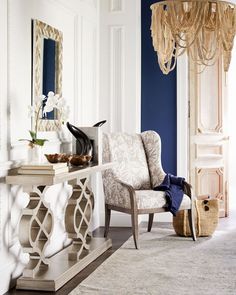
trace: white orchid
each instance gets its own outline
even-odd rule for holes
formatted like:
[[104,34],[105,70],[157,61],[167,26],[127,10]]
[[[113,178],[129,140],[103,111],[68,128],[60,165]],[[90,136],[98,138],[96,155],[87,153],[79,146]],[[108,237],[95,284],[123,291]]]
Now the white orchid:
[[47,97],[45,95],[41,95],[37,97],[36,97],[34,101],[34,103],[37,107],[37,105],[41,105],[43,100]]
[[66,102],[64,98],[60,97],[57,93],[55,96],[54,92],[50,91],[48,94],[48,96],[45,107],[44,108],[44,115],[46,115],[46,113],[53,111],[54,108],[58,109],[60,111],[64,106]]
[[70,113],[70,110],[68,106],[61,108],[60,116],[60,120],[62,121],[63,124],[68,118]]
[[66,102],[65,98],[62,97],[58,99],[56,107],[57,109],[61,109],[64,108],[65,104],[66,106]]
[[47,113],[53,111],[53,110],[56,106],[57,102],[57,98],[58,99],[56,95],[53,94],[55,93],[51,91],[48,94],[47,100],[46,102],[46,106],[45,104],[44,109],[43,111],[45,116],[46,114]]
[[[30,130],[31,140],[26,140],[32,145],[43,145],[46,140],[47,139],[38,139],[37,136],[39,120],[43,110],[43,112],[44,116],[47,117],[47,113],[51,112],[55,109],[57,109],[58,118],[57,119],[57,123],[62,124],[68,119],[69,113],[69,108],[70,107],[66,106],[66,102],[64,98],[57,94],[54,94],[54,92],[50,91],[47,96],[43,95],[41,95],[35,98],[33,106],[28,106],[28,115],[35,118],[34,122],[35,122],[34,130]],[[44,104],[44,100],[46,100],[45,106]]]
[[55,107],[55,105],[53,101],[49,100],[47,100],[46,105],[45,104],[43,111],[45,116],[48,114],[46,113],[53,111],[53,110]]

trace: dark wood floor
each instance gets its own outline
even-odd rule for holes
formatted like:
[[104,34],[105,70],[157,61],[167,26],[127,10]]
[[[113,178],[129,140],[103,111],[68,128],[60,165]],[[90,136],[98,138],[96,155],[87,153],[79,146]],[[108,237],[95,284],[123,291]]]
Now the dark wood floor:
[[[67,295],[79,284],[87,277],[104,261],[110,256],[132,235],[131,228],[127,227],[111,227],[109,232],[109,236],[112,240],[112,248],[108,250],[94,261],[65,285],[61,289],[56,292],[48,292],[26,291],[12,289],[8,292],[3,295],[39,295],[43,294],[48,295]],[[233,227],[236,228],[236,211],[232,211],[229,218],[224,218],[220,219],[219,224],[217,229],[223,231],[227,231],[228,229]],[[172,228],[172,223],[154,223],[153,226],[165,228]],[[102,237],[105,229],[101,227],[94,231],[93,235],[97,237]],[[143,223],[141,225],[147,227],[147,224]]]
[[[112,248],[108,250],[89,265],[82,271],[56,292],[27,291],[12,289],[3,295],[41,295],[42,293],[46,295],[67,295],[79,284],[87,277],[104,261],[110,256],[132,235],[131,228],[127,227],[111,227],[109,232],[109,236],[112,240]],[[104,233],[104,228],[100,227],[94,231],[93,235],[97,237],[102,237]]]

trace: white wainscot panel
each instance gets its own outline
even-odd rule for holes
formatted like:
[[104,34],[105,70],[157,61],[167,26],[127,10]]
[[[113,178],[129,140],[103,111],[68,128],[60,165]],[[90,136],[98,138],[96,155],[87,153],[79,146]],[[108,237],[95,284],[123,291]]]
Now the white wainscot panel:
[[123,117],[124,113],[123,111],[124,91],[124,38],[125,30],[123,26],[111,26],[110,31],[110,47],[111,51],[110,68],[110,100],[111,98],[110,105],[110,116],[111,128],[113,132],[118,131],[124,131],[124,127],[123,125],[124,121]]
[[124,9],[124,0],[110,0],[110,11],[113,12],[122,12]]
[[92,126],[97,121],[98,113],[98,105],[97,82],[96,83],[97,75],[97,29],[95,24],[91,21],[84,17],[82,17],[81,28],[81,39],[82,37],[81,46],[81,58],[82,64],[79,66],[82,68],[81,79],[82,83],[81,95],[81,112],[82,118],[78,118],[82,125],[87,126]]

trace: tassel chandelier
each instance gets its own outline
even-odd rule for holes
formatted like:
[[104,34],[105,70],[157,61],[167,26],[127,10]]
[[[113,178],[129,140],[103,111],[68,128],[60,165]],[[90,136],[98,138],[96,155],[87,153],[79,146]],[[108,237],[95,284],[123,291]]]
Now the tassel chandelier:
[[177,57],[186,52],[191,59],[199,65],[206,66],[213,65],[221,55],[223,59],[224,69],[227,73],[231,58],[231,53],[233,46],[233,42],[236,31],[236,8],[234,4],[228,2],[215,0],[168,0],[151,4],[152,16],[151,31],[154,50],[157,52],[158,62],[163,73],[167,74],[175,68]]

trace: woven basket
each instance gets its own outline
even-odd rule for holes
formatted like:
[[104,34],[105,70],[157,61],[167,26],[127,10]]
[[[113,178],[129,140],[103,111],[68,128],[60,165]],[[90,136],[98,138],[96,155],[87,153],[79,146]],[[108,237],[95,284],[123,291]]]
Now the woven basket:
[[[195,220],[196,236],[209,236],[213,234],[218,224],[219,214],[219,203],[218,199],[212,199],[208,200],[195,200]],[[188,210],[180,210],[173,219],[173,226],[177,234],[181,236],[191,236],[191,233],[189,225],[188,216]]]

